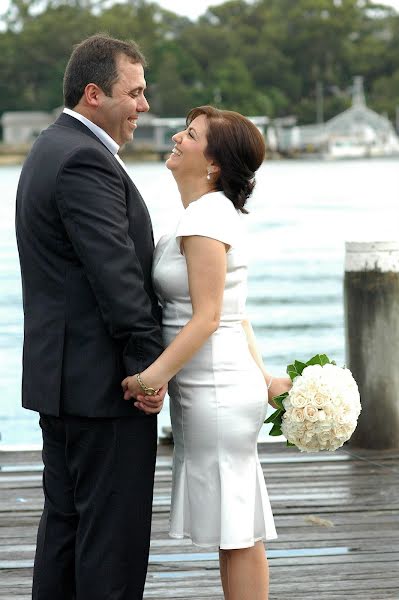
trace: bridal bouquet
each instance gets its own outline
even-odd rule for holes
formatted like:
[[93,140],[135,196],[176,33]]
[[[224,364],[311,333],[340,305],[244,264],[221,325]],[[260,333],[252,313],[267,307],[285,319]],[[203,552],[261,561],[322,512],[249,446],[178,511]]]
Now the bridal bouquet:
[[361,409],[358,387],[349,369],[339,367],[324,354],[315,356],[305,363],[296,360],[293,364],[287,367],[287,372],[293,383],[291,390],[272,399],[278,408],[264,423],[274,423],[269,435],[275,436],[282,435],[286,437],[288,445],[295,445],[302,451],[309,452],[323,450],[335,450],[344,444],[351,436],[355,429]]

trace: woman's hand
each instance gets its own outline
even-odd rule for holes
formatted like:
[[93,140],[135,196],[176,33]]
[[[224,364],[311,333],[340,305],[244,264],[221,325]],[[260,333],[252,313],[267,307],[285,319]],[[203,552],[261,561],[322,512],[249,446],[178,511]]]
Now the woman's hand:
[[288,377],[282,377],[278,378],[274,378],[268,391],[268,401],[274,408],[278,407],[272,402],[272,398],[280,395],[290,390],[292,386],[292,380]]
[[144,394],[143,390],[139,384],[135,375],[124,378],[122,382],[122,387],[124,394],[124,399],[126,400],[135,399],[134,406],[146,414],[156,414],[160,412],[162,408],[165,395],[167,391],[167,386],[166,384],[159,389],[157,394],[149,396]]

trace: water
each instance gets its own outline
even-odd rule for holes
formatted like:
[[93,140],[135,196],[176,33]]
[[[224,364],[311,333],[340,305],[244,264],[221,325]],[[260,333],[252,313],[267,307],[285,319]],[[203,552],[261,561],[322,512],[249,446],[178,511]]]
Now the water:
[[[284,374],[286,365],[295,358],[306,359],[318,352],[324,352],[342,365],[345,360],[342,288],[345,240],[382,240],[398,238],[399,194],[397,183],[398,159],[327,162],[307,161],[285,161],[265,163],[259,171],[257,187],[249,207],[251,214],[247,217],[250,234],[250,266],[248,310],[267,366],[275,375]],[[20,407],[22,327],[21,287],[14,229],[14,198],[21,167],[16,167],[0,167],[1,194],[0,207],[0,428],[2,444],[40,444],[40,433],[37,423],[37,415]],[[128,169],[146,200],[152,216],[156,239],[173,228],[181,208],[174,180],[161,162],[129,164]],[[170,422],[166,406],[160,416],[160,428]],[[266,439],[268,430],[264,426],[260,439]]]

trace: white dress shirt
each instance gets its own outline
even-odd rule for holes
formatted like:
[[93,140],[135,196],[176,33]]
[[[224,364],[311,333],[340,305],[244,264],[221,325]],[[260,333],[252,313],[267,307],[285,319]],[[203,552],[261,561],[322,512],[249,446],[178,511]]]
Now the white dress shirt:
[[109,135],[106,131],[101,128],[85,117],[79,113],[68,108],[64,108],[63,112],[76,119],[83,123],[84,125],[94,133],[113,155],[116,159],[124,168],[126,171],[126,166],[119,156],[118,153],[120,147]]

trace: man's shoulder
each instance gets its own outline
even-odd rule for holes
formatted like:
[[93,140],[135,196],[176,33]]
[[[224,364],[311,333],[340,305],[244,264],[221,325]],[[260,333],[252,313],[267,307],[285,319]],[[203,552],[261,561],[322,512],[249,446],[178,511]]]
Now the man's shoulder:
[[[54,140],[62,140],[63,143],[73,146],[84,146],[106,150],[105,146],[95,134],[91,132],[89,128],[79,121],[67,115],[61,115],[57,120],[41,133],[45,141]],[[63,118],[67,116],[68,120]]]
[[46,129],[42,131],[33,146],[30,154],[34,157],[46,155],[50,161],[63,162],[69,158],[76,156],[86,156],[102,163],[107,162],[113,163],[114,157],[99,139],[87,128],[76,120],[77,126],[61,123],[59,119]]

